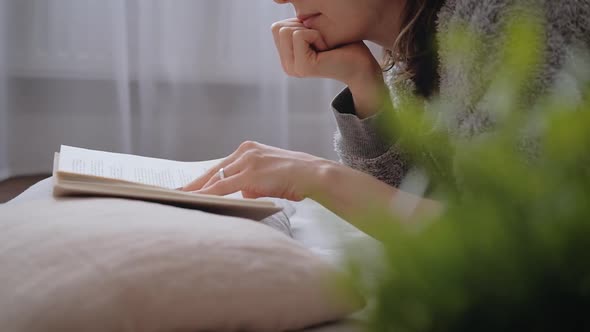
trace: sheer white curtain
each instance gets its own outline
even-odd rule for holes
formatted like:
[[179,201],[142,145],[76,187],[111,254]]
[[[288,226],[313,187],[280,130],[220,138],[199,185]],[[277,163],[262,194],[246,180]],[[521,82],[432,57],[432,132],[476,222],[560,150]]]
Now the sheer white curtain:
[[267,0],[0,0],[0,178],[21,174],[50,171],[53,152],[62,144],[181,160],[196,160],[222,157],[230,153],[244,140],[255,140],[280,147],[305,151],[329,158],[334,158],[332,143],[334,124],[328,105],[341,86],[328,80],[303,80],[287,78],[281,71],[270,32],[271,22],[291,16],[291,7],[277,5]]

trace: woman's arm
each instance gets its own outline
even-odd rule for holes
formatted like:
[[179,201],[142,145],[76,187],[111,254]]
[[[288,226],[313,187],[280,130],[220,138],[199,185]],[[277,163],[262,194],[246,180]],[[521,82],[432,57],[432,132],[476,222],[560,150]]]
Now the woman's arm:
[[374,103],[370,116],[365,117],[359,116],[356,106],[354,92],[347,88],[338,95],[332,103],[332,109],[338,128],[334,138],[335,148],[342,163],[350,167],[368,174],[394,187],[398,187],[409,170],[411,166],[410,158],[396,142],[384,138],[379,127],[386,121],[383,116],[386,109],[391,108],[389,96],[377,99],[382,102],[377,107]]
[[362,42],[339,46],[330,50],[319,31],[306,28],[298,19],[289,19],[273,24],[272,29],[274,38],[284,71],[290,76],[301,77],[320,77],[338,80],[349,87],[334,100],[333,109],[338,124],[339,130],[335,138],[336,149],[342,162],[351,167],[367,173],[391,185],[399,185],[409,167],[406,157],[398,147],[380,138],[375,125],[381,121],[382,109],[388,108],[383,102],[390,102],[388,89],[384,82],[380,65],[366,45]]
[[379,227],[378,220],[370,220],[370,215],[376,211],[391,213],[403,221],[409,221],[420,217],[435,216],[442,212],[443,206],[438,202],[408,193],[391,186],[365,173],[326,159],[318,170],[315,186],[311,188],[309,196],[371,236],[379,239]]
[[[241,191],[246,198],[275,197],[298,201],[308,197],[315,200],[368,234],[378,238],[377,226],[367,219],[361,218],[372,212],[377,210],[390,211],[403,220],[410,220],[421,214],[438,213],[441,209],[440,204],[399,190],[382,182],[372,176],[339,163],[300,152],[289,151],[255,142],[245,142],[232,154],[201,177],[184,187],[183,190],[202,194],[225,195]],[[220,178],[219,169],[224,168],[224,177]]]

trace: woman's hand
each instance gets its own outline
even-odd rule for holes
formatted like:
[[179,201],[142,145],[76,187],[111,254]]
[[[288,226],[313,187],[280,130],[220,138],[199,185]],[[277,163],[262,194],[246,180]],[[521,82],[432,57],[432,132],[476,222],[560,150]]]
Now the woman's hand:
[[330,49],[319,31],[306,28],[296,17],[274,23],[271,29],[284,71],[289,75],[296,77],[323,77],[338,80],[348,85],[380,73],[380,66],[366,45],[361,41]]
[[274,39],[280,58],[283,69],[288,75],[301,78],[308,77],[320,77],[334,79],[348,85],[354,97],[356,110],[359,117],[367,117],[377,111],[382,104],[385,87],[380,66],[366,45],[361,41],[332,48],[327,45],[323,37],[319,31],[307,28],[297,19],[293,18],[274,23],[272,29]]
[[[246,142],[241,144],[237,150],[215,167],[196,180],[182,188],[183,191],[195,192],[200,194],[225,195],[241,191],[245,198],[273,197],[282,198],[294,201],[300,201],[307,197],[316,186],[317,178],[321,173],[322,165],[332,162],[308,154],[284,150],[254,142]],[[221,179],[218,170],[224,168],[225,179]]]
[[[199,178],[182,188],[183,191],[215,195],[225,195],[241,191],[245,198],[274,197],[298,201],[308,197],[315,200],[368,234],[378,238],[381,219],[365,218],[370,213],[378,210],[391,212],[398,215],[403,220],[411,220],[418,216],[435,215],[442,211],[442,206],[437,202],[425,199],[396,189],[367,174],[332,161],[319,158],[308,154],[280,149],[253,142],[244,142],[237,150],[215,167]],[[221,180],[218,170],[224,168],[225,178]],[[391,209],[393,205],[402,207],[401,211]]]

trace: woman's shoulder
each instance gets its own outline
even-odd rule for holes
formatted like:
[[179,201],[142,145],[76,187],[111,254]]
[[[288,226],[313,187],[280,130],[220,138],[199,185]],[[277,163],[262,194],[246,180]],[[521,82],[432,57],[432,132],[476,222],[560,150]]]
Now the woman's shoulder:
[[[572,50],[576,47],[590,47],[590,0],[448,0],[439,15],[439,49],[441,85],[440,95],[461,105],[457,118],[462,131],[470,133],[480,132],[485,128],[493,127],[494,120],[487,108],[486,99],[487,89],[491,80],[502,66],[502,52],[505,48],[506,23],[512,18],[522,16],[524,6],[524,12],[537,18],[544,24],[545,47],[543,51],[544,59],[540,66],[535,78],[531,80],[531,99],[553,88],[557,76],[563,68]],[[475,46],[458,55],[452,43],[448,45],[444,43],[452,33],[455,26],[467,28],[477,39]]]
[[590,47],[590,0],[566,0],[554,1],[546,0],[546,13],[548,25],[562,36],[565,43],[572,44],[586,44],[580,46]]
[[452,27],[457,25],[468,28],[472,32],[480,35],[483,37],[497,34],[502,23],[510,10],[520,3],[527,1],[532,2],[537,0],[447,0],[445,4],[440,11],[438,20],[439,32],[443,33],[447,31]]
[[520,20],[524,13],[543,25],[544,51],[545,60],[542,80],[549,84],[555,73],[561,69],[567,56],[575,49],[583,49],[590,50],[590,0],[447,0],[439,14],[438,27],[440,60],[444,67],[445,59],[450,59],[457,51],[450,45],[446,45],[445,41],[451,36],[457,27],[466,28],[476,39],[478,48],[467,50],[472,53],[472,58],[483,57],[485,61],[476,61],[472,64],[481,68],[475,68],[478,74],[482,74],[480,69],[488,67],[492,70],[497,67],[500,58],[498,52],[502,52],[507,31],[507,24],[515,19]]
[[447,0],[439,14],[439,32],[443,32],[454,24],[466,26],[473,32],[486,36],[499,34],[503,23],[505,23],[505,18],[510,17],[511,12],[525,8],[529,14],[536,15],[544,21],[547,29],[555,30],[567,38],[571,37],[588,44],[590,36],[590,0],[561,0],[557,1],[551,0]]

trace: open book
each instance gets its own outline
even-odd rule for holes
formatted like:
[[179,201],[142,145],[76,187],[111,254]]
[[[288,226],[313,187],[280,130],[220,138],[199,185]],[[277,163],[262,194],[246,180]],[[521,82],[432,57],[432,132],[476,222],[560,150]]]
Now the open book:
[[59,153],[55,153],[53,174],[54,178],[54,188],[53,192],[55,196],[70,196],[74,195],[119,197],[158,202],[178,206],[197,209],[219,214],[242,217],[257,220],[261,220],[282,210],[273,202],[260,200],[244,199],[238,194],[223,197],[183,192],[175,189],[186,185],[220,162],[220,160],[215,160],[200,162],[183,162],[91,150],[62,145]]

